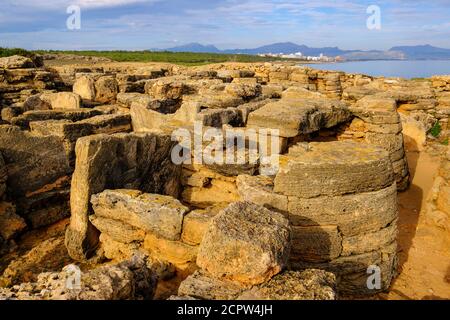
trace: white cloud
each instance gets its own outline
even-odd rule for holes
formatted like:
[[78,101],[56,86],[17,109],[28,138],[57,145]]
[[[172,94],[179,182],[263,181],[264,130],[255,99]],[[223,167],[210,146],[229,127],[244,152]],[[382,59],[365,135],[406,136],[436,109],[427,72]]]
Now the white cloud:
[[35,7],[47,9],[58,9],[62,7],[67,7],[71,5],[77,5],[83,8],[92,8],[113,7],[132,4],[139,3],[152,3],[157,2],[162,0],[42,0],[38,1],[32,0],[6,0],[4,5],[10,5],[14,7]]

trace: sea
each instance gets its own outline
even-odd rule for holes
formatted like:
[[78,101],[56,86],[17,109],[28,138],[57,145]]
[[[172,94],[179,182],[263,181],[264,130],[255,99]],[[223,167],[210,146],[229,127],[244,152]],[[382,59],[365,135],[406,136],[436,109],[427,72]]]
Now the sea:
[[394,60],[379,60],[375,61],[359,61],[317,64],[304,64],[316,69],[326,70],[341,71],[349,73],[358,73],[372,76],[399,77],[407,79],[420,78],[428,78],[435,75],[450,75],[450,60],[404,60],[400,61]]

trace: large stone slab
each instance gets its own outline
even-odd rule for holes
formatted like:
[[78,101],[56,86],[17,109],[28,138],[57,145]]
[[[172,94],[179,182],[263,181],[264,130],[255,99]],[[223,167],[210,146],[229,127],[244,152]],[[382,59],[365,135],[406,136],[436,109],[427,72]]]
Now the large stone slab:
[[277,102],[268,103],[257,110],[250,113],[247,122],[247,127],[278,129],[281,137],[294,137],[300,134],[304,134],[314,132],[324,128],[328,128],[349,120],[351,115],[346,105],[337,100],[313,99],[283,99]]
[[271,211],[263,207],[247,202],[237,202],[230,205],[216,216],[212,220],[200,246],[197,263],[201,268],[215,277],[232,280],[248,285],[258,284],[268,280],[283,269],[287,260],[290,248],[290,233],[289,222],[282,214]]
[[105,218],[118,220],[140,229],[170,240],[179,240],[181,235],[182,226],[184,215],[190,210],[173,197],[156,194],[149,194],[134,190],[118,189],[120,190],[106,190],[101,193],[92,196],[91,201],[95,215]]
[[107,189],[116,189],[123,188],[140,190],[149,193],[169,195],[177,197],[180,190],[181,167],[174,165],[171,160],[171,151],[175,144],[169,136],[152,133],[146,134],[121,134],[107,135],[101,134],[79,138],[76,145],[76,159],[75,170],[72,177],[71,192],[71,222],[66,235],[66,245],[71,256],[75,259],[83,260],[92,254],[98,243],[98,232],[89,222],[88,217],[91,212],[90,203],[91,195],[99,193]]
[[9,193],[15,197],[25,196],[29,192],[35,191],[49,184],[53,183],[60,178],[70,174],[70,169],[62,140],[57,137],[51,136],[45,137],[34,135],[26,131],[22,131],[18,126],[0,125],[0,151],[3,156],[8,174],[8,187]]
[[395,183],[390,186],[379,191],[339,196],[324,196],[306,199],[295,197],[289,197],[289,201],[288,210],[290,214],[289,218],[292,224],[296,226],[327,225],[337,225],[344,236],[352,236],[377,231],[385,227],[395,220],[398,214],[397,201],[397,191]]
[[393,184],[394,177],[392,165],[387,152],[381,148],[350,141],[340,141],[336,142],[330,142],[301,144],[291,148],[287,156],[280,156],[280,168],[275,180],[274,192],[304,198],[311,198],[323,195],[339,195],[372,191],[381,189]]

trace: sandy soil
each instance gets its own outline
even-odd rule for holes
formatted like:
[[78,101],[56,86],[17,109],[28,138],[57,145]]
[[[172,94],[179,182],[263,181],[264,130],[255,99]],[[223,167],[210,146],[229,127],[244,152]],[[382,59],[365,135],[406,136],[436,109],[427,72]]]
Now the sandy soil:
[[398,238],[399,254],[399,276],[394,282],[389,293],[380,295],[381,299],[450,299],[450,235],[448,231],[439,227],[428,218],[425,210],[427,197],[432,186],[439,164],[439,159],[425,152],[418,153],[410,152],[407,157],[413,179],[410,189],[405,192],[399,194],[399,234]]

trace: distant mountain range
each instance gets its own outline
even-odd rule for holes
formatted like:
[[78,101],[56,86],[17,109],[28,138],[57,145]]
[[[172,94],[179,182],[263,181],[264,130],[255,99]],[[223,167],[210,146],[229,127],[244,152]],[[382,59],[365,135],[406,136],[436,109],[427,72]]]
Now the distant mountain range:
[[365,51],[361,50],[343,50],[337,47],[331,47],[315,48],[304,45],[300,45],[290,42],[284,42],[282,43],[276,43],[251,49],[233,49],[221,50],[213,45],[203,45],[199,43],[193,43],[166,49],[155,49],[159,51],[184,52],[207,53],[245,54],[255,55],[258,54],[267,54],[271,53],[276,54],[280,53],[287,54],[292,54],[300,52],[305,56],[317,56],[321,54],[332,57],[340,56],[347,60],[381,60],[385,59],[394,60],[423,60],[428,59],[432,60],[443,59],[450,59],[450,49],[440,48],[429,45],[407,46],[397,46],[390,49],[388,51],[374,50]]

